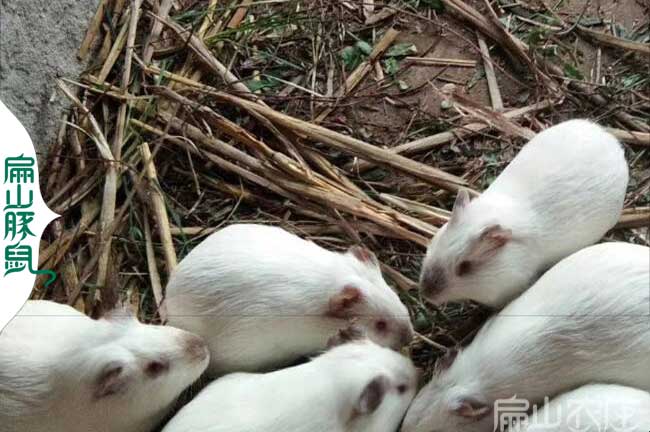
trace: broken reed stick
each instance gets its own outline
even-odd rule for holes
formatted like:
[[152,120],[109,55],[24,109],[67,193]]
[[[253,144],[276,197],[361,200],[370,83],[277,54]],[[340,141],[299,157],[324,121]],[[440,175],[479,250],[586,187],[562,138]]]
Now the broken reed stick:
[[155,251],[153,245],[148,213],[145,206],[143,213],[143,219],[145,239],[146,258],[149,277],[158,313],[162,323],[165,323],[167,319],[167,312],[164,302],[163,289],[160,276],[157,268],[157,264],[155,256]]
[[[99,290],[109,289],[106,285],[112,241],[112,237],[103,236],[104,231],[112,224],[115,214],[118,186],[120,174],[117,163],[121,163],[126,125],[126,117],[129,106],[124,100],[119,106],[112,149],[112,153],[115,163],[111,163],[107,166],[106,177],[104,185],[100,218],[100,241],[101,247],[97,273],[96,284]],[[138,23],[140,15],[142,0],[133,0],[128,23],[128,34],[126,38],[126,49],[121,84],[121,92],[127,92],[130,82],[132,61]],[[121,50],[116,50],[117,56]]]
[[[159,40],[163,27],[163,23],[159,20],[153,20],[150,33],[145,43],[142,58],[145,64],[149,64],[151,62],[155,48],[154,47],[154,43]],[[172,6],[172,0],[162,0],[158,6],[157,15],[163,19],[167,19]]]
[[226,28],[232,29],[237,28],[246,16],[248,12],[248,6],[252,5],[252,0],[243,0],[237,9],[228,23]]
[[146,165],[146,176],[150,183],[149,195],[157,225],[165,259],[167,273],[168,277],[172,274],[178,263],[176,254],[170,230],[170,224],[164,198],[161,191],[154,160],[150,151],[148,143],[144,142],[140,147],[143,161],[149,161]]
[[132,12],[132,10],[128,8],[124,15],[124,21],[110,51],[106,60],[97,76],[100,81],[105,81],[116,62],[125,45],[129,30],[131,21],[128,18]]
[[478,103],[456,91],[451,96],[454,108],[460,112],[464,111],[475,118],[481,119],[486,122],[495,125],[493,126],[507,136],[514,136],[523,138],[527,140],[532,139],[536,134],[531,129],[521,126],[505,116],[500,112],[489,108]]
[[[482,123],[472,123],[454,128],[444,132],[405,143],[389,149],[387,151],[398,154],[411,155],[430,150],[457,139],[468,138],[477,134],[483,131],[493,129],[494,125],[488,122]],[[555,103],[549,100],[545,100],[525,107],[510,110],[503,113],[504,117],[514,120],[531,113],[547,109]],[[362,160],[357,160],[344,166],[346,170],[362,173],[370,169],[374,168],[376,164]]]
[[604,128],[618,139],[626,143],[631,145],[635,145],[643,147],[650,147],[650,133],[646,132],[633,131],[629,131],[620,129],[607,127],[608,128]]
[[477,37],[487,81],[489,94],[493,109],[497,111],[503,111],[504,106],[501,94],[496,77],[494,68],[487,44],[481,35],[477,31]]
[[441,226],[448,222],[451,212],[446,210],[440,209],[418,202],[401,197],[385,193],[378,194],[382,200],[394,206],[409,212],[435,221],[436,226]]
[[644,207],[642,208],[626,209],[621,216],[618,222],[614,229],[620,229],[650,227],[650,207]]
[[212,96],[223,101],[228,102],[250,111],[256,111],[273,121],[313,140],[321,142],[341,151],[381,164],[425,181],[434,185],[456,193],[461,187],[468,187],[467,182],[459,177],[449,174],[443,171],[423,164],[348,136],[302,120],[292,117],[269,108],[239,97],[221,92],[212,92]]
[[87,30],[78,52],[78,57],[81,61],[85,61],[89,51],[97,38],[101,26],[105,11],[106,5],[108,0],[101,0]]
[[610,47],[623,49],[638,52],[646,55],[650,55],[650,44],[646,43],[642,43],[624,39],[605,33],[595,31],[578,24],[577,29],[579,33],[589,39],[592,39]]
[[337,100],[334,105],[326,108],[317,115],[312,122],[318,123],[322,122],[336,107],[340,99],[349,94],[366,76],[372,69],[374,65],[381,57],[386,50],[392,45],[399,33],[396,29],[390,28],[374,47],[368,58],[359,65],[348,77],[342,87],[338,89],[334,96]]

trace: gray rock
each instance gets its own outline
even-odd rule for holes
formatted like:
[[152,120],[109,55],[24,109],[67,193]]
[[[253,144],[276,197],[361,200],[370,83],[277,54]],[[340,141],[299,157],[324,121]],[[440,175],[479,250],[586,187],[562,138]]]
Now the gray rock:
[[0,0],[0,98],[26,127],[41,157],[55,138],[60,125],[59,120],[63,111],[68,105],[64,97],[55,91],[54,78],[62,76],[76,78],[83,69],[83,65],[78,62],[76,55],[90,20],[97,8],[99,0],[51,0],[46,2],[31,0]]

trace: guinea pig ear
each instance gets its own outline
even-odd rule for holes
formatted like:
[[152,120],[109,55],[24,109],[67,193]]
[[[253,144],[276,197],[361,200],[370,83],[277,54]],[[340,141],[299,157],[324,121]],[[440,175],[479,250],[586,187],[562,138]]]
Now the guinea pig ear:
[[375,266],[379,266],[379,262],[376,256],[373,252],[366,248],[362,246],[358,245],[354,245],[348,249],[348,253],[352,254],[356,258],[363,263],[368,264]]
[[492,409],[487,402],[475,397],[463,397],[452,407],[452,411],[455,415],[466,418],[469,418],[477,421],[489,415]]
[[459,190],[453,207],[451,216],[449,221],[451,225],[452,224],[457,223],[461,215],[470,202],[470,197],[469,192],[465,189],[461,188]]
[[435,365],[435,372],[440,373],[450,368],[459,354],[459,349],[451,349],[438,359]]
[[95,380],[93,393],[94,399],[101,399],[123,393],[128,389],[129,378],[124,366],[121,362],[113,361],[105,365]]
[[351,309],[361,301],[362,297],[362,292],[358,287],[351,285],[345,285],[341,291],[333,296],[329,300],[329,306],[328,315],[338,318],[349,318],[351,315]]
[[363,390],[355,408],[355,414],[364,415],[372,414],[381,404],[389,388],[389,381],[387,377],[381,375],[372,379]]
[[512,231],[497,224],[493,224],[483,229],[477,238],[473,241],[467,259],[471,261],[483,261],[492,257],[504,246],[512,239]]
[[341,345],[355,341],[366,339],[367,337],[366,333],[363,328],[354,323],[345,328],[339,330],[336,335],[332,336],[328,341],[327,346],[328,348],[332,348]]

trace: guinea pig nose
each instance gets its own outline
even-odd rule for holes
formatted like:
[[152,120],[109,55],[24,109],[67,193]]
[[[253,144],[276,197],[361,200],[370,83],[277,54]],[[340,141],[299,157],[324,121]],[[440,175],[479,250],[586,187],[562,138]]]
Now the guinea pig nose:
[[197,362],[205,360],[209,356],[209,352],[206,344],[204,340],[200,337],[196,335],[192,334],[188,334],[184,336],[183,345],[184,352],[190,357],[192,361],[197,361]]
[[414,336],[414,332],[413,328],[410,324],[408,325],[404,325],[402,328],[400,338],[401,336],[401,346],[405,346],[409,344],[412,340]]
[[426,298],[432,300],[445,289],[445,279],[443,271],[438,268],[426,268],[423,272],[420,279],[420,286],[422,295]]

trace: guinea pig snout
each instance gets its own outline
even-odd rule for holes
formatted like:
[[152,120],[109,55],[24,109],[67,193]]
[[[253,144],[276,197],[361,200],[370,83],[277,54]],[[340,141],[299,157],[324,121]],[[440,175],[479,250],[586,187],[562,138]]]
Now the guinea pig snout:
[[431,300],[444,291],[447,286],[447,281],[444,270],[436,266],[424,268],[420,280],[421,293],[424,297]]
[[411,324],[410,323],[402,326],[400,330],[400,348],[407,345],[411,342],[414,337],[414,330]]
[[196,335],[188,333],[188,334],[183,335],[182,345],[184,353],[192,360],[190,361],[200,362],[204,361],[209,355],[209,351],[207,345],[204,340],[200,337]]

